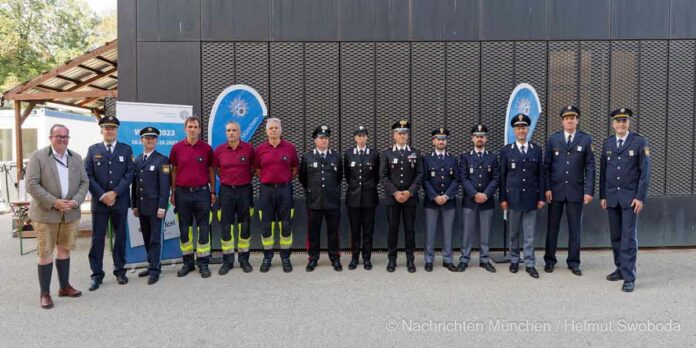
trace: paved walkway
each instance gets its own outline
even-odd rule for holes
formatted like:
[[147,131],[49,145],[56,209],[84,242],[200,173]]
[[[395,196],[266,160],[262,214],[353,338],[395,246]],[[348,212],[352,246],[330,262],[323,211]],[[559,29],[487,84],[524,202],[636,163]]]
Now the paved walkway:
[[[407,274],[403,255],[394,274],[386,273],[386,255],[375,255],[373,271],[348,271],[345,256],[343,273],[333,272],[325,255],[314,273],[304,272],[306,255],[293,255],[294,272],[284,275],[277,258],[268,274],[258,272],[261,254],[252,255],[253,273],[245,274],[237,267],[225,277],[217,276],[217,265],[212,266],[213,276],[204,280],[196,273],[177,279],[175,267],[165,267],[159,283],[147,287],[146,279],[129,272],[130,283],[120,287],[111,275],[97,292],[89,293],[88,240],[80,239],[72,258],[72,284],[85,293],[78,299],[58,298],[55,271],[52,285],[55,307],[46,311],[39,307],[35,254],[19,256],[17,239],[11,239],[8,214],[0,217],[0,302],[2,346],[61,346],[80,347],[109,346],[224,347],[244,345],[325,346],[420,346],[424,345],[495,346],[528,345],[550,346],[691,346],[696,340],[696,249],[666,250],[643,250],[639,253],[637,290],[631,294],[621,293],[621,282],[610,283],[603,278],[613,270],[610,251],[583,251],[583,277],[577,277],[561,266],[551,275],[541,272],[541,278],[535,281],[525,273],[509,274],[506,265],[498,265],[498,273],[492,274],[474,266],[464,273],[453,274],[438,266],[431,274],[423,270],[422,254],[417,256],[418,273]],[[108,254],[104,265],[112,265]]]

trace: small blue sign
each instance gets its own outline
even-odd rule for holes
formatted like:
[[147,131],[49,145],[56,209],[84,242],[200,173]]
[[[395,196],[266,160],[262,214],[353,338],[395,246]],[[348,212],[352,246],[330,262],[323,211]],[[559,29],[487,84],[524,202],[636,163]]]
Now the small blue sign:
[[241,140],[249,142],[253,135],[267,115],[267,108],[261,96],[256,90],[249,86],[245,85],[234,85],[228,87],[219,94],[212,108],[209,119],[208,130],[208,140],[213,149],[227,141],[225,126],[228,121],[235,121],[240,124],[241,136]]
[[510,124],[512,117],[520,113],[524,113],[531,119],[531,123],[527,137],[527,141],[531,141],[534,132],[542,111],[538,95],[535,89],[530,84],[522,83],[515,87],[509,99],[506,115],[505,124],[505,145],[515,142],[515,138],[512,126]]

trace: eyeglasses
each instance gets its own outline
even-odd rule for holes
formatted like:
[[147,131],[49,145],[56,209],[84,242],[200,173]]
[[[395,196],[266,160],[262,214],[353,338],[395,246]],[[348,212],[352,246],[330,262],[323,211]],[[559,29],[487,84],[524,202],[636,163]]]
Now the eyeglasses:
[[57,140],[62,141],[66,141],[70,139],[70,136],[51,136],[51,137],[56,139]]

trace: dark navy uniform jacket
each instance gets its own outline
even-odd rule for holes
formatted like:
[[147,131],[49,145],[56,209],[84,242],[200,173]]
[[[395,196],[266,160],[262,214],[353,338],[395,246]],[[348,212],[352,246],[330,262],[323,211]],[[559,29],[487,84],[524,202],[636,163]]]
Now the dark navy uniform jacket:
[[380,159],[380,181],[386,192],[386,203],[388,206],[398,204],[393,196],[394,192],[407,190],[411,193],[411,197],[403,204],[408,205],[418,205],[418,192],[423,180],[423,168],[421,152],[408,146],[402,154],[395,144],[392,148],[382,151]]
[[138,155],[134,162],[135,169],[134,178],[132,186],[132,208],[138,208],[139,214],[145,216],[152,215],[156,215],[158,209],[167,209],[170,191],[170,170],[169,159],[165,156],[154,150],[143,163],[143,154]]
[[344,173],[348,186],[345,199],[347,207],[360,208],[376,207],[378,204],[378,194],[377,185],[379,181],[379,167],[380,157],[378,152],[366,147],[364,155],[360,155],[357,148],[351,148],[344,152],[343,165]]
[[650,158],[649,147],[647,139],[630,131],[621,150],[617,150],[617,136],[611,136],[604,140],[600,165],[600,199],[607,199],[607,207],[616,207],[629,208],[634,198],[644,202],[647,196],[650,177]]
[[[89,180],[89,191],[92,195],[91,208],[92,212],[106,212],[112,209],[128,209],[130,206],[130,192],[129,188],[132,182],[134,173],[133,154],[131,146],[117,141],[112,154],[109,154],[106,147],[102,141],[89,147],[85,161],[86,170]],[[108,191],[115,191],[117,194],[117,199],[113,207],[109,207],[100,201],[101,196]]]
[[[497,156],[494,152],[484,151],[479,159],[474,149],[469,152],[465,152],[460,156],[459,169],[459,173],[464,191],[464,198],[462,204],[464,208],[487,210],[494,208],[494,195],[498,187],[500,179],[500,174]],[[481,204],[474,202],[474,195],[479,192],[488,195],[488,200]]]
[[341,184],[343,174],[342,161],[341,156],[338,152],[328,149],[326,153],[326,158],[322,159],[318,151],[315,149],[304,154],[301,159],[299,169],[299,180],[305,190],[305,198],[308,209],[340,209]]
[[[452,209],[456,207],[456,198],[459,188],[459,174],[457,158],[448,152],[445,153],[442,159],[439,158],[435,151],[423,156],[424,180],[424,192],[425,190],[424,205],[425,208],[437,208],[442,207],[446,209]],[[444,205],[440,206],[434,200],[436,196],[445,195],[450,198]]]
[[505,146],[500,152],[500,168],[501,174],[500,197],[500,201],[507,201],[511,210],[532,210],[537,209],[537,201],[545,201],[544,190],[544,175],[542,157],[542,148],[533,143],[529,142],[527,144],[528,148],[524,156],[515,143]]
[[554,133],[549,137],[545,153],[544,162],[546,185],[546,190],[552,190],[553,201],[583,202],[583,195],[594,195],[595,164],[591,136],[581,131],[576,131],[570,146],[568,148],[564,131]]

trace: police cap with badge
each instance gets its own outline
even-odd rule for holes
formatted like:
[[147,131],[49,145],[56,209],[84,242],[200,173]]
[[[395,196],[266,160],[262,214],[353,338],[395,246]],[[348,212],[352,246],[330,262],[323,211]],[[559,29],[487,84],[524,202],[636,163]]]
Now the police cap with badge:
[[531,120],[526,114],[520,113],[516,115],[511,119],[511,126],[514,127],[527,127],[531,124]]
[[354,131],[354,136],[360,135],[364,135],[366,136],[368,135],[368,131],[366,127],[362,126],[358,126]]
[[328,137],[331,135],[331,131],[328,126],[324,125],[317,127],[312,133],[312,138],[323,137]]
[[98,123],[100,127],[119,127],[120,123],[120,122],[116,117],[112,116],[107,116],[109,117],[104,117],[100,119]]
[[405,120],[402,120],[395,122],[392,126],[393,131],[398,132],[409,132],[411,127],[411,125],[409,121]]
[[567,116],[574,116],[578,118],[580,117],[580,111],[577,107],[572,105],[568,105],[560,110],[559,114],[561,118],[563,118]]
[[629,109],[625,108],[621,108],[615,110],[610,113],[610,117],[612,121],[618,119],[629,119],[633,116],[633,111]]
[[140,137],[157,137],[160,135],[160,131],[157,128],[153,127],[146,127],[144,128],[139,131]]
[[446,140],[450,133],[448,129],[441,127],[442,128],[434,129],[431,133],[433,138],[439,139]]
[[487,127],[485,125],[479,124],[471,128],[471,134],[474,136],[486,136],[488,131]]

